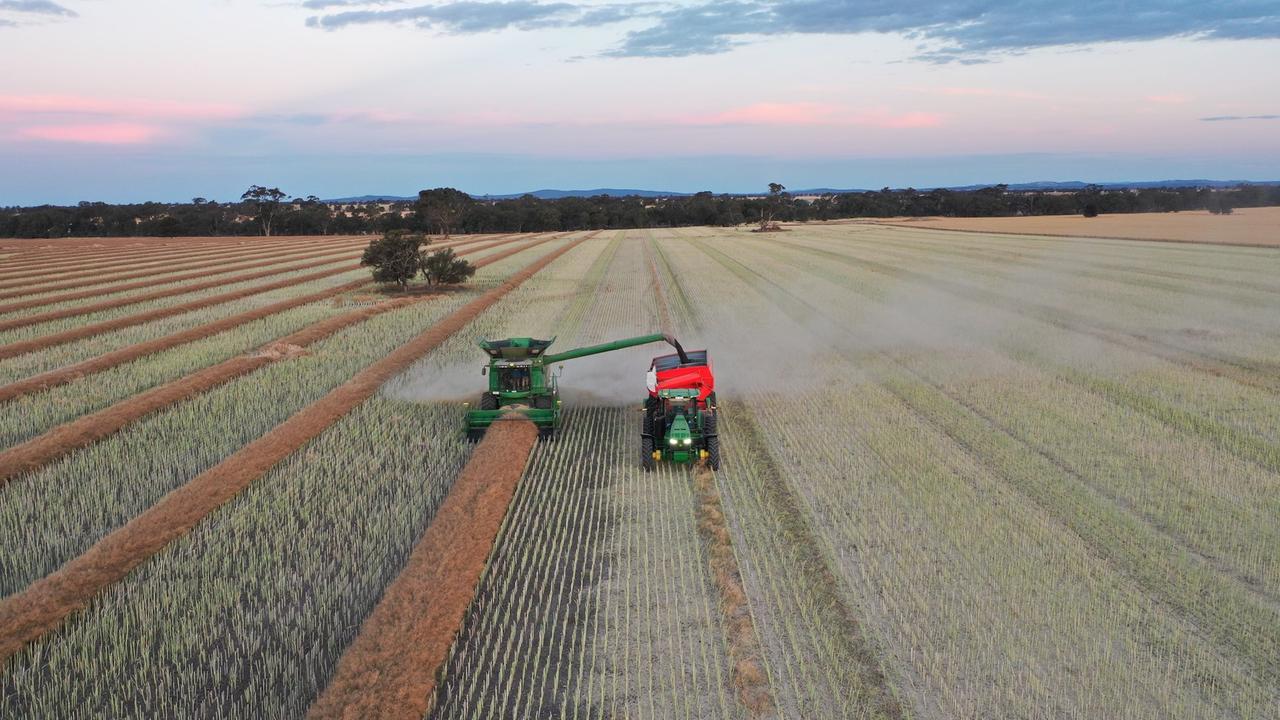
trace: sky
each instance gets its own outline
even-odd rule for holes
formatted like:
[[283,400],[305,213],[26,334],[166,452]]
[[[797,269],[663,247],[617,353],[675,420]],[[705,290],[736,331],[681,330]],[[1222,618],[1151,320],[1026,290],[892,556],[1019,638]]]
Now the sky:
[[294,196],[411,195],[426,187],[453,186],[475,194],[610,187],[676,191],[757,192],[773,180],[794,188],[872,188],[1054,180],[1114,181],[1183,178],[1280,180],[1280,0],[1088,0],[1072,3],[1055,0],[752,0],[655,2],[620,0],[0,0],[0,205],[237,198],[251,184],[275,186]]

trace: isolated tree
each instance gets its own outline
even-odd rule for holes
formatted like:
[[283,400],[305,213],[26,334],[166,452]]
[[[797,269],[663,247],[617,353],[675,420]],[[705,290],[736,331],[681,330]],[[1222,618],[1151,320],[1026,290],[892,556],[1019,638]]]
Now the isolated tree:
[[458,284],[464,282],[476,273],[476,268],[466,260],[455,256],[453,248],[445,248],[429,254],[421,252],[421,265],[422,271],[428,283],[434,285]]
[[467,194],[453,188],[437,188],[420,191],[417,210],[420,216],[428,222],[430,226],[440,229],[441,233],[447,237],[451,231],[476,202]]
[[760,231],[770,230],[774,224],[774,218],[784,203],[790,196],[785,192],[786,188],[781,183],[769,182],[769,194],[761,211]]
[[1086,203],[1083,209],[1083,217],[1090,218],[1097,217],[1099,213],[1097,205],[1093,203]]
[[422,268],[421,248],[429,242],[422,233],[412,233],[402,230],[393,230],[386,233],[381,237],[370,241],[362,256],[360,265],[372,267],[373,279],[378,282],[397,283],[403,291]]
[[283,200],[288,196],[278,188],[268,188],[253,184],[241,197],[242,201],[253,203],[256,209],[256,217],[259,222],[264,236],[270,236],[273,221]]

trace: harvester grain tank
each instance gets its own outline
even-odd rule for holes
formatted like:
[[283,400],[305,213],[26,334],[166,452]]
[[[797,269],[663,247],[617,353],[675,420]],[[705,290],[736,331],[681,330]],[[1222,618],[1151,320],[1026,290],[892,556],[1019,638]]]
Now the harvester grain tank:
[[478,406],[466,413],[468,439],[477,440],[493,422],[508,414],[518,413],[536,425],[543,437],[551,437],[561,427],[562,409],[558,383],[560,374],[551,370],[552,365],[573,359],[663,341],[675,348],[676,353],[653,358],[646,378],[649,391],[641,433],[642,465],[650,470],[658,459],[687,464],[703,458],[714,468],[718,468],[720,456],[716,424],[714,380],[706,350],[686,353],[675,337],[664,334],[651,334],[555,353],[547,352],[555,338],[547,340],[524,337],[480,341],[480,347],[491,359],[482,372],[488,377],[489,388],[480,395]]

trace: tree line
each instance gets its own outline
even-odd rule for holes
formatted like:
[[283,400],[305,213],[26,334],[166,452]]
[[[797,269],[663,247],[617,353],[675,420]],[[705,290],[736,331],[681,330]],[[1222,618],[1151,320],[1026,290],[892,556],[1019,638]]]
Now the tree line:
[[531,196],[502,200],[478,199],[450,187],[422,191],[416,201],[329,204],[313,196],[293,198],[279,189],[253,185],[237,201],[221,202],[196,197],[189,203],[112,204],[85,201],[74,206],[0,207],[0,237],[21,238],[61,237],[381,234],[394,230],[430,234],[566,231],[590,229],[663,227],[824,220],[864,217],[924,216],[929,215],[964,217],[1189,211],[1229,212],[1234,208],[1280,205],[1280,186],[1244,185],[1224,189],[1188,188],[1105,189],[1094,185],[1077,191],[1013,191],[1003,184],[975,190],[890,189],[800,197],[787,193],[781,184],[771,183],[769,192],[756,197],[703,192],[688,196],[655,198],[598,196],[542,199]]

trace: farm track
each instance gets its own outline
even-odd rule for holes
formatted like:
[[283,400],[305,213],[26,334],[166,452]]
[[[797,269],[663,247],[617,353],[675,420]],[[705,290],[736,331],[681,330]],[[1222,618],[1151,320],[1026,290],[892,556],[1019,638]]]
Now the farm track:
[[538,435],[537,428],[525,419],[496,422],[487,432],[451,488],[399,576],[391,584],[342,657],[329,685],[308,711],[308,718],[395,717],[423,717],[431,708],[438,671],[445,662],[481,578]]
[[6,266],[4,270],[0,270],[0,283],[9,288],[16,280],[26,284],[40,281],[49,276],[61,277],[64,271],[76,271],[100,259],[110,260],[93,266],[98,273],[104,270],[139,269],[154,266],[160,267],[168,264],[228,258],[287,250],[303,251],[318,244],[326,244],[334,242],[359,242],[359,238],[347,237],[316,241],[312,239],[285,244],[262,246],[230,246],[218,249],[190,250],[177,250],[170,252],[139,251],[131,255],[108,252],[100,256],[84,257],[76,255],[71,260],[51,262],[34,260],[22,267]]
[[[161,267],[138,269],[134,265],[119,273],[104,273],[96,271],[58,275],[57,282],[50,284],[38,284],[44,281],[0,283],[0,289],[14,287],[19,289],[0,292],[0,300],[41,295],[60,291],[89,287],[96,288],[79,295],[83,297],[193,279],[296,260],[303,260],[337,254],[362,248],[363,244],[346,242],[306,249],[278,251],[194,263],[166,264]],[[59,302],[79,298],[56,296],[52,298],[38,298],[46,303]],[[147,277],[148,283],[133,283],[117,286],[111,283],[120,283]],[[14,308],[0,305],[0,313],[11,312]],[[198,270],[206,272],[189,272]]]
[[207,514],[228,501],[265,472],[334,423],[360,403],[372,396],[382,384],[472,321],[478,315],[543,268],[587,239],[579,238],[543,256],[356,375],[250,444],[169,494],[121,528],[113,532],[59,570],[0,603],[0,667],[25,646],[60,625],[71,614],[84,608],[100,591],[118,581],[173,540],[186,534]]
[[[56,427],[35,438],[0,452],[0,485],[22,474],[33,471],[80,448],[103,439],[145,416],[257,370],[270,363],[289,359],[312,345],[346,328],[380,314],[398,309],[413,303],[431,299],[437,295],[421,294],[407,297],[395,297],[324,320],[273,341],[253,353],[235,357],[121,401],[101,410]],[[476,267],[485,267],[503,258],[495,257],[476,261]],[[542,243],[536,241],[511,250],[517,252]],[[137,345],[122,351],[138,351]],[[360,280],[358,287],[369,283]],[[207,330],[208,325],[195,330]]]
[[[328,299],[368,286],[370,281],[358,280],[331,288],[271,304],[160,338],[130,345],[72,365],[36,375],[0,387],[0,403],[69,383],[87,375],[115,367],[142,357],[214,335],[233,328],[310,303]],[[499,245],[520,242],[516,240],[495,242],[456,253],[461,258]],[[475,267],[483,267],[504,257],[490,257],[474,262]],[[456,244],[455,248],[481,241],[469,241]],[[519,247],[534,247],[530,244]]]
[[[1269,602],[1254,595],[1232,577],[1224,576],[1198,555],[1188,553],[1176,540],[1144,519],[1130,515],[1073,472],[1062,476],[1062,461],[980,414],[951,392],[887,352],[875,354],[916,382],[931,387],[932,396],[953,404],[954,409],[939,421],[932,412],[936,409],[905,393],[912,385],[879,380],[879,384],[970,451],[972,457],[1059,519],[1095,552],[1117,564],[1130,581],[1200,627],[1218,629],[1210,638],[1264,672],[1280,655],[1280,620]],[[748,266],[695,240],[693,244],[740,278],[803,327],[810,317],[823,317],[839,328],[839,320]],[[1015,458],[1035,458],[1042,469],[1036,478],[1058,477],[1060,482],[1048,483],[1008,471]],[[858,336],[849,334],[856,347]],[[995,448],[989,445],[1001,437]]]

